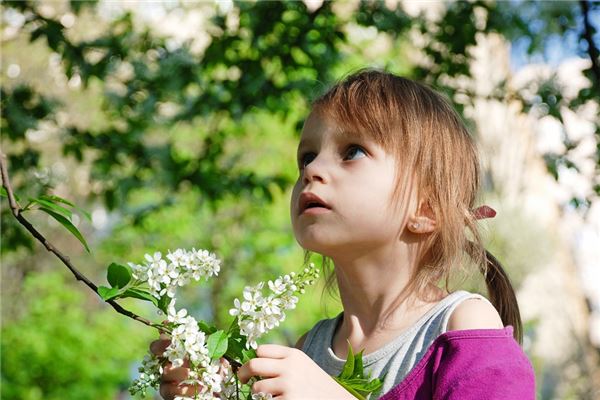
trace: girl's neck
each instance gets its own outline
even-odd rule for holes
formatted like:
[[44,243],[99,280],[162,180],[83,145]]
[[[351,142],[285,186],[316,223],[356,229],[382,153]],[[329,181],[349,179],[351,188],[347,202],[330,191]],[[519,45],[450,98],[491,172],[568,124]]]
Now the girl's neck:
[[336,336],[344,342],[349,339],[352,344],[364,349],[371,340],[378,342],[378,338],[396,334],[410,326],[432,306],[448,294],[433,285],[427,288],[426,293],[416,293],[409,285],[417,261],[408,254],[395,249],[397,251],[381,252],[376,257],[373,252],[367,256],[350,258],[332,257],[335,267],[336,276],[344,311],[343,319]]

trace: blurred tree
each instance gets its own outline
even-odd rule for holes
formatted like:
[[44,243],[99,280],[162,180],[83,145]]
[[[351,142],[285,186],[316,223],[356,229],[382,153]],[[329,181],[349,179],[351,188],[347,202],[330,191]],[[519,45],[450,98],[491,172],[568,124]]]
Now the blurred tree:
[[91,400],[116,398],[119,390],[126,390],[129,384],[130,366],[147,346],[151,332],[123,318],[110,310],[86,310],[84,293],[65,281],[65,274],[53,272],[30,275],[24,283],[24,295],[28,302],[21,303],[20,316],[9,324],[3,324],[1,335],[1,398],[8,400],[68,399]]
[[[73,40],[60,20],[43,16],[39,2],[3,2],[3,8],[12,8],[26,17],[22,28],[32,42],[44,41],[49,49],[59,55],[67,78],[79,77],[86,87],[94,79],[102,82],[103,106],[109,122],[103,127],[62,126],[62,153],[81,162],[85,157],[93,164],[92,179],[101,183],[99,191],[108,208],[127,208],[129,194],[142,187],[162,188],[167,195],[129,215],[136,224],[143,216],[172,201],[181,186],[192,185],[212,204],[226,194],[249,195],[269,201],[273,185],[284,188],[291,183],[290,178],[277,173],[259,177],[251,168],[231,171],[237,156],[224,157],[226,143],[244,134],[240,129],[223,129],[224,121],[236,121],[256,109],[283,116],[292,114],[298,124],[304,115],[294,112],[299,99],[311,99],[319,89],[315,82],[331,82],[333,68],[343,61],[343,46],[349,42],[346,26],[350,23],[377,29],[396,38],[401,37],[413,26],[418,27],[427,39],[422,50],[432,63],[414,68],[412,76],[446,91],[452,100],[461,89],[450,82],[470,76],[470,50],[480,33],[499,32],[511,40],[528,40],[530,53],[545,51],[548,37],[577,33],[581,38],[580,53],[593,61],[585,72],[592,85],[581,90],[575,99],[566,104],[556,84],[540,85],[539,96],[523,101],[525,110],[542,103],[548,113],[562,121],[561,107],[577,108],[590,101],[597,101],[599,92],[597,35],[588,15],[598,9],[598,3],[581,2],[581,7],[573,3],[526,2],[515,4],[478,1],[449,3],[435,23],[425,17],[409,18],[400,6],[391,10],[381,1],[360,2],[358,10],[343,19],[333,11],[334,3],[326,2],[310,13],[303,2],[236,2],[233,12],[216,14],[212,19],[209,45],[202,53],[192,52],[188,45],[170,46],[167,38],[156,35],[150,28],[135,29],[131,13],[126,13],[112,22],[106,31],[89,40]],[[9,146],[12,174],[38,166],[39,155],[25,144],[25,133],[45,121],[54,122],[59,103],[26,85],[2,89],[2,132],[15,146]],[[198,121],[206,126],[196,152],[184,155],[175,151],[173,137],[165,133],[165,128]],[[565,154],[547,154],[548,169],[557,177],[557,165],[577,168],[568,155],[578,145],[565,136]],[[27,241],[8,221],[3,245],[12,248]],[[70,2],[71,10],[76,13],[94,7],[95,3]],[[499,87],[497,93],[501,99],[512,94],[506,87]],[[467,102],[477,98],[477,93],[468,93]],[[461,110],[464,104],[459,101],[455,103]],[[579,205],[590,199],[577,199]],[[596,137],[600,135],[597,122]]]

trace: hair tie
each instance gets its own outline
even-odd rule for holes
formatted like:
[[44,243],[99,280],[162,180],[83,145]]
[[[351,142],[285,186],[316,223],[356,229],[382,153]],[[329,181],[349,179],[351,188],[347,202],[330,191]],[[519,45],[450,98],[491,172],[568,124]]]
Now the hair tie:
[[486,205],[482,205],[482,206],[475,208],[472,212],[474,218],[478,220],[482,219],[491,218],[495,217],[496,213],[496,211],[492,208]]

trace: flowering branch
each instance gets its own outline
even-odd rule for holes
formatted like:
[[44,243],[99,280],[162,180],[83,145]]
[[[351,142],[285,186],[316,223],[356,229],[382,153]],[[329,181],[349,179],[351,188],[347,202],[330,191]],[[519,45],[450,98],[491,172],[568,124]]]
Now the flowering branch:
[[[98,287],[92,282],[73,265],[68,257],[63,254],[38,231],[32,225],[22,214],[23,209],[17,203],[10,181],[6,164],[6,156],[0,152],[0,170],[2,178],[2,185],[6,191],[10,208],[13,215],[18,221],[22,225],[39,241],[43,244],[46,249],[60,259],[66,267],[70,270],[77,280],[82,282],[101,297],[98,291]],[[164,333],[164,327],[138,315],[122,307],[113,300],[106,301],[119,313],[142,323],[155,328]]]

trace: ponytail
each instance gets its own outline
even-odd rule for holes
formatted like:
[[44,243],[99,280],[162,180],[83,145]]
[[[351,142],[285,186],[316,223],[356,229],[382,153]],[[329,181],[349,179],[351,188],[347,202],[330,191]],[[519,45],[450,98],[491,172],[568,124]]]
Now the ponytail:
[[523,337],[523,331],[520,313],[514,289],[507,274],[497,259],[488,251],[482,248],[484,253],[483,257],[479,257],[478,247],[472,241],[468,241],[467,249],[469,254],[473,260],[480,260],[480,270],[484,277],[491,302],[498,311],[502,321],[505,326],[509,325],[513,326],[513,334],[518,343],[522,345]]

